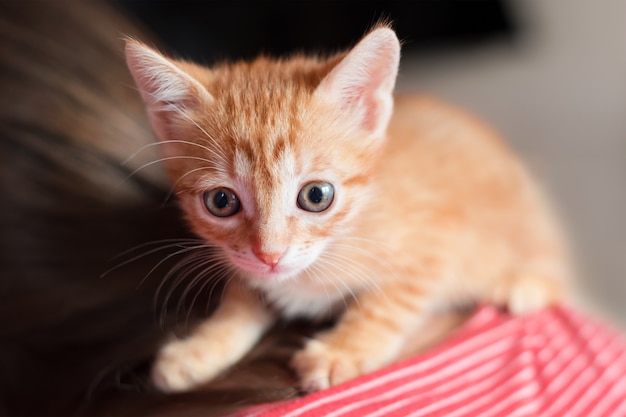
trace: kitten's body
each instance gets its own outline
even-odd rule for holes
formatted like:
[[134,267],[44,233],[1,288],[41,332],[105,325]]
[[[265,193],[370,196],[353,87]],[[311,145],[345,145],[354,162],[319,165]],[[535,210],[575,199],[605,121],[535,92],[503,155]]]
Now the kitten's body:
[[[142,92],[156,134],[161,140],[169,172],[193,231],[219,247],[234,272],[220,308],[185,341],[173,341],[162,349],[153,371],[154,382],[165,391],[185,390],[210,379],[242,357],[275,320],[300,316],[322,319],[345,309],[337,325],[308,343],[292,360],[305,388],[312,390],[335,384],[382,366],[398,358],[410,337],[420,332],[435,312],[449,310],[458,304],[489,302],[506,305],[517,314],[558,301],[566,273],[561,244],[541,200],[520,164],[492,132],[461,112],[426,98],[398,98],[391,118],[393,89],[399,54],[398,40],[388,28],[375,29],[349,53],[329,60],[296,58],[280,62],[263,59],[210,69],[167,59],[137,43],[128,43],[128,63]],[[221,218],[208,209],[206,191],[231,190],[238,199],[236,210]],[[332,184],[335,197],[328,207],[319,208],[301,194],[309,184]]]

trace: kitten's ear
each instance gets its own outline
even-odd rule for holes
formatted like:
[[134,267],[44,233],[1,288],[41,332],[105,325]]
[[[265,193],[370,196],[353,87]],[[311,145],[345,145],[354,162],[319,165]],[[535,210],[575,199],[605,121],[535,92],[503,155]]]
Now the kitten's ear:
[[158,138],[162,140],[166,140],[174,122],[179,116],[183,116],[185,111],[196,107],[204,103],[211,103],[213,99],[209,92],[195,79],[171,61],[159,53],[137,41],[128,38],[126,42],[126,62],[144,101],[154,130]]
[[315,92],[330,99],[339,106],[339,111],[357,122],[359,127],[368,133],[379,137],[383,137],[393,109],[393,92],[398,70],[400,55],[400,44],[393,30],[386,27],[382,27],[374,30],[364,37],[330,72],[322,81]]

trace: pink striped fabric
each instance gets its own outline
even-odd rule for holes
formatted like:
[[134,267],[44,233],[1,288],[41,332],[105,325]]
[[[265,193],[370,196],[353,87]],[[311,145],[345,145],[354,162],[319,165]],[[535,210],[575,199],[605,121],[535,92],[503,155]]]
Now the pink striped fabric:
[[258,406],[235,413],[235,417],[322,416],[328,417],[351,416],[384,417],[404,416],[489,417],[514,416],[580,416],[588,417],[617,416],[626,417],[626,340],[621,334],[570,309],[559,307],[520,317],[513,317],[490,307],[484,307],[451,339],[430,352],[330,389],[295,400]]

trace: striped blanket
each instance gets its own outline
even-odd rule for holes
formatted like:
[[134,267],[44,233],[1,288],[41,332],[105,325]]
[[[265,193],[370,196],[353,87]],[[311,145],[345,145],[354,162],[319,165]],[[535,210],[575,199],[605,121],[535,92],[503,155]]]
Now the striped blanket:
[[490,307],[482,307],[468,323],[446,342],[427,353],[338,386],[295,400],[258,406],[241,411],[233,415],[237,417],[318,416],[330,417],[347,416],[388,417],[403,416],[482,416],[583,416],[587,417],[626,416],[626,339],[619,332],[568,308],[558,307],[522,317],[513,317]]

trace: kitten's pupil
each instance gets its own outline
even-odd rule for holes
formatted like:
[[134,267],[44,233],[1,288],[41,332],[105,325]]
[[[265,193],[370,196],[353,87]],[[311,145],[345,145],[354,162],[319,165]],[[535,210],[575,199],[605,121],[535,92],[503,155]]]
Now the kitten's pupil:
[[229,200],[227,194],[223,191],[217,192],[214,198],[214,202],[215,206],[221,209],[222,209],[228,206],[229,202]]
[[310,189],[309,194],[309,200],[315,204],[319,204],[323,199],[323,191],[318,187],[314,187]]

